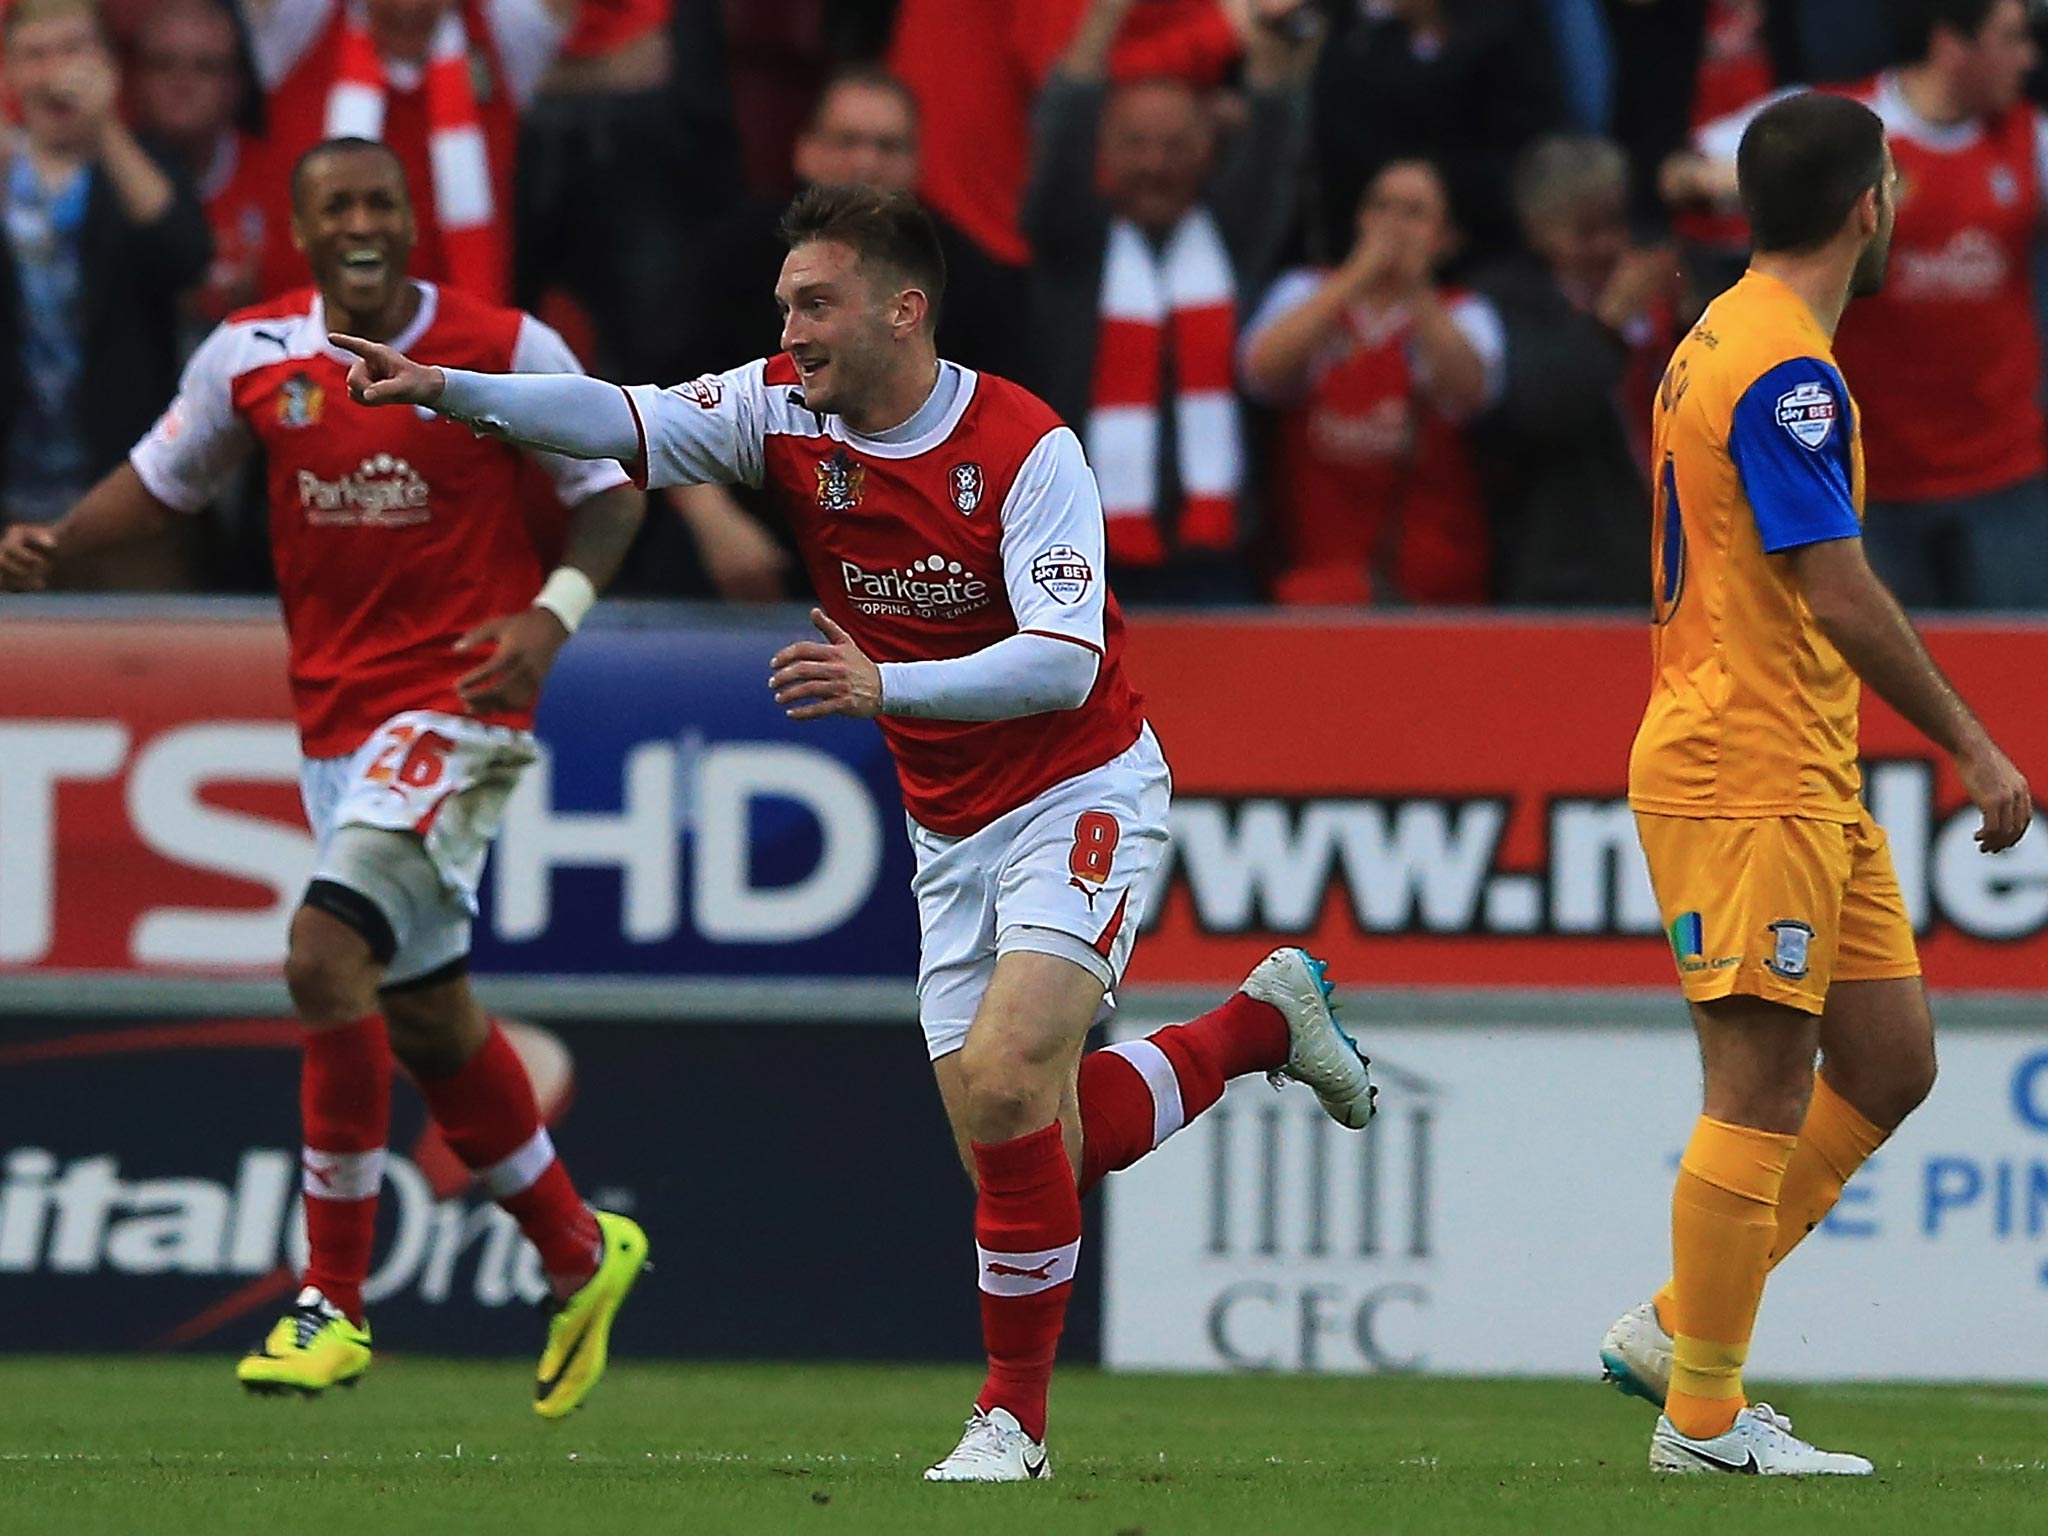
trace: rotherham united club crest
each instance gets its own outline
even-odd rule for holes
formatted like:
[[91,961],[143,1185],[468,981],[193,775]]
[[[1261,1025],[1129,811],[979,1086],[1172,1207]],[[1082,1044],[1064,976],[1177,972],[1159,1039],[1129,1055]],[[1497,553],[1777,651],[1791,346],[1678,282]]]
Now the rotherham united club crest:
[[984,489],[984,473],[980,463],[968,462],[954,465],[949,475],[953,503],[961,513],[971,515],[980,505]]
[[324,410],[324,388],[302,371],[287,378],[280,388],[276,410],[277,422],[286,429],[301,429],[319,426]]
[[859,506],[862,498],[866,467],[850,459],[844,450],[838,450],[830,457],[817,464],[817,503],[822,510],[835,513],[849,511]]

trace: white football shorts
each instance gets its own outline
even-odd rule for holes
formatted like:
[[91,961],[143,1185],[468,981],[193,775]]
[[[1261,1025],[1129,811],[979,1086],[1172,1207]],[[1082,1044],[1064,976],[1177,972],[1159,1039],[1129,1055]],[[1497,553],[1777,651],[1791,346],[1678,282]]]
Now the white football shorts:
[[960,1049],[1001,954],[1033,950],[1065,957],[1096,975],[1105,987],[1104,1015],[1110,1010],[1167,849],[1171,775],[1149,724],[1130,748],[1100,768],[1067,779],[973,834],[950,838],[908,821],[917,866],[912,886],[920,916],[919,1012],[929,1054],[935,1060]]
[[366,901],[388,928],[381,946],[390,950],[384,986],[398,988],[445,971],[468,956],[477,890],[488,851],[501,825],[504,806],[522,771],[536,756],[531,733],[431,711],[407,711],[388,720],[352,755],[302,762],[302,799],[318,847],[314,882],[342,887]]

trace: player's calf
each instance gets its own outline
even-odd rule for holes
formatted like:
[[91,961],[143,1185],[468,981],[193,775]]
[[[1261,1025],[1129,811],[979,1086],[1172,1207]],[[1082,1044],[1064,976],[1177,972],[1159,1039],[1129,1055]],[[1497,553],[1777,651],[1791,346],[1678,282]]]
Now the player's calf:
[[1215,1104],[1231,1079],[1257,1072],[1309,1083],[1333,1118],[1351,1128],[1361,1128],[1371,1116],[1376,1096],[1365,1059],[1337,1021],[1324,963],[1291,946],[1273,952],[1254,969],[1238,992],[1205,1016],[1091,1053],[1082,1064],[1079,1089],[1084,1136],[1080,1183],[1084,1194],[1109,1173],[1132,1165]]

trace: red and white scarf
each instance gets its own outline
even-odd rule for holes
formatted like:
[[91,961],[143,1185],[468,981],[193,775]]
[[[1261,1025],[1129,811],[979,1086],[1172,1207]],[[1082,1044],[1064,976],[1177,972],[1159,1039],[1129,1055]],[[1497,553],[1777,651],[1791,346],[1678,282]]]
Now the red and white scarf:
[[1227,551],[1236,545],[1237,501],[1243,467],[1241,426],[1233,379],[1236,320],[1235,285],[1229,255],[1210,213],[1198,207],[1182,219],[1158,251],[1130,221],[1118,220],[1111,227],[1103,272],[1087,451],[1102,494],[1110,561],[1126,565],[1156,565],[1167,557],[1166,541],[1156,511],[1163,347],[1170,326],[1177,392],[1174,403],[1181,504],[1175,539],[1181,548]]
[[[445,13],[435,32],[424,71],[434,221],[441,234],[451,282],[471,293],[495,303],[508,302],[508,234],[500,225],[487,140],[473,82],[470,41],[460,5]],[[383,140],[390,79],[359,8],[346,6],[342,18],[343,31],[337,77],[326,102],[325,135]]]

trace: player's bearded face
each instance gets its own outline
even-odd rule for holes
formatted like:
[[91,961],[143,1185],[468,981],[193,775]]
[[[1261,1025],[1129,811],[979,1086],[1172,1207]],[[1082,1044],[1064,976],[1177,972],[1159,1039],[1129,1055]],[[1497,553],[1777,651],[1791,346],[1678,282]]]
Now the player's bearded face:
[[795,364],[807,408],[835,415],[856,408],[885,377],[893,359],[888,306],[894,292],[882,278],[862,271],[856,252],[835,242],[819,241],[800,246],[787,257],[776,297],[784,312],[783,347]]
[[1851,297],[1873,296],[1884,289],[1896,211],[1896,174],[1888,158],[1884,178],[1879,188],[1877,228],[1859,255],[1851,280]]

